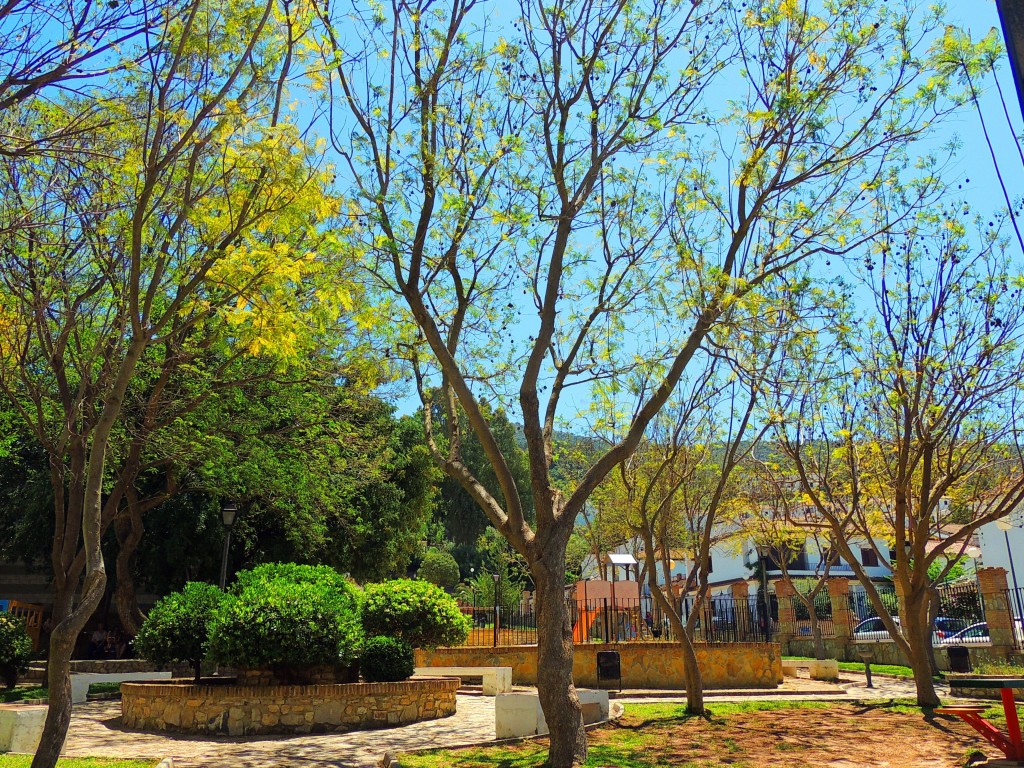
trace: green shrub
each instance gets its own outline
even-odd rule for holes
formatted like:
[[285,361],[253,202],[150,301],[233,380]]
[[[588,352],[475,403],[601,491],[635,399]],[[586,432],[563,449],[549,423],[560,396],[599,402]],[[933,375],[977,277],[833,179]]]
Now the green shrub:
[[268,583],[272,581],[285,581],[297,584],[322,584],[331,586],[347,593],[354,594],[352,585],[347,579],[330,566],[320,565],[305,565],[293,563],[265,563],[248,570],[239,572],[230,590],[235,594],[240,594],[248,588],[257,583]]
[[454,557],[450,554],[436,549],[429,549],[425,554],[417,573],[418,578],[436,585],[450,592],[459,584],[461,576],[458,564]]
[[209,624],[213,616],[225,598],[224,593],[216,586],[201,582],[188,582],[181,591],[168,595],[157,602],[150,611],[133,642],[134,648],[139,655],[159,665],[165,665],[175,662],[187,662],[193,666],[195,677],[199,681],[201,663],[206,654]]
[[299,668],[325,664],[351,665],[359,656],[363,636],[359,618],[359,602],[356,590],[331,568],[286,565],[257,569],[239,575],[238,593],[227,598],[215,616],[210,629],[210,654],[221,663],[242,667],[265,667],[282,666]]
[[32,642],[26,630],[24,619],[5,613],[0,613],[0,680],[8,690],[14,687],[20,674],[26,671],[33,652]]
[[366,682],[391,682],[405,680],[414,674],[414,652],[410,645],[401,639],[385,636],[379,636],[368,639],[365,643],[360,661],[360,672]]
[[365,586],[362,610],[363,628],[368,636],[389,636],[403,639],[414,648],[430,648],[442,645],[458,645],[465,641],[470,629],[470,619],[463,615],[454,599],[434,584],[417,580],[394,580]]

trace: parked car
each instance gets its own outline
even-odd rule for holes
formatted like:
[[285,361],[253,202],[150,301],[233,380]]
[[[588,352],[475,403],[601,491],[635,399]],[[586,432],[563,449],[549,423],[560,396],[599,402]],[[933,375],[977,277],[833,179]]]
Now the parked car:
[[[854,639],[862,641],[867,640],[887,640],[891,638],[881,617],[875,616],[864,619],[854,627]],[[967,628],[965,621],[948,617],[936,617],[934,624],[932,640],[934,645],[940,645],[946,637],[953,635]],[[900,626],[900,617],[892,617],[896,624]]]
[[[967,644],[983,644],[991,642],[987,622],[978,622],[942,640],[941,645],[945,646]],[[1014,619],[1017,644],[1024,646],[1024,619],[1018,617]]]

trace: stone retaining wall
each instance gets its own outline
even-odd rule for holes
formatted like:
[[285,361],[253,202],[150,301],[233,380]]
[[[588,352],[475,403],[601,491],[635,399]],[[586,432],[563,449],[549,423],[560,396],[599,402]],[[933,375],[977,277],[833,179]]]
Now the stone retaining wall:
[[[902,666],[909,666],[909,661],[893,640],[863,641],[844,641],[834,638],[824,638],[826,657],[849,662],[862,662],[861,652],[871,654],[873,664],[882,664]],[[989,644],[964,644],[969,652],[972,665],[988,662],[1002,663],[1011,662],[1016,658],[1018,665],[1024,657],[1020,654],[1007,654],[1004,649],[994,647]],[[800,639],[789,639],[782,643],[784,655],[814,657],[813,641]],[[935,659],[939,669],[944,672],[949,670],[948,655],[944,647],[935,647]]]
[[[624,688],[685,690],[682,653],[678,644],[669,642],[643,642],[576,645],[574,653],[574,682],[581,687],[597,687],[596,654],[600,651],[614,650],[620,652],[622,683]],[[706,689],[773,688],[782,682],[781,652],[779,645],[746,643],[711,644],[697,643],[696,653]],[[416,651],[416,666],[512,666],[513,684],[535,686],[537,678],[537,646],[499,646],[494,648],[460,647]]]
[[126,683],[122,685],[122,719],[127,728],[150,731],[170,731],[237,736],[261,734],[292,734],[358,730],[385,727],[444,717],[455,714],[458,678],[420,678],[400,682],[294,686],[193,685],[178,680],[167,684],[151,683]]

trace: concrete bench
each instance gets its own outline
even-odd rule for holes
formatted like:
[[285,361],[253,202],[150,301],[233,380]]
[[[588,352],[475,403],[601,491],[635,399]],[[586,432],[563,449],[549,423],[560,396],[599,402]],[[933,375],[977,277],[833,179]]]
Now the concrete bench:
[[833,681],[838,679],[839,675],[838,661],[833,659],[817,660],[782,659],[783,676],[797,677],[797,670],[806,669],[812,679],[819,680]]
[[89,686],[94,683],[136,681],[163,679],[169,679],[173,676],[170,671],[164,672],[129,672],[107,673],[72,673],[71,677],[72,693],[72,703],[77,704],[86,702]]
[[[495,722],[496,738],[501,739],[548,734],[548,729],[537,693],[504,693],[497,696],[495,700]],[[608,690],[599,690],[577,689],[577,694],[580,699],[584,723],[589,724],[609,719],[610,708]]]
[[48,705],[0,704],[0,752],[9,752],[34,754],[39,746],[47,712]]
[[422,676],[481,677],[484,695],[495,695],[510,692],[512,688],[512,668],[498,666],[466,667],[447,666],[443,667],[415,667],[415,674]]

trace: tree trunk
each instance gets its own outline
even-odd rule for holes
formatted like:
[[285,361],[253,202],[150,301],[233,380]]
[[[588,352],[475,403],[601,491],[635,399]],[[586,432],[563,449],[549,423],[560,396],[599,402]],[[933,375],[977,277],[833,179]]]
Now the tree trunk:
[[815,608],[813,601],[809,610],[809,619],[813,642],[814,655],[817,660],[822,660],[826,658],[826,654],[823,636],[820,623],[815,612]]
[[129,506],[121,511],[115,520],[114,526],[119,548],[115,564],[115,586],[113,600],[122,628],[130,639],[135,637],[145,617],[139,608],[134,582],[134,571],[138,548],[144,533],[144,524],[134,505],[129,502]]
[[48,697],[49,705],[39,747],[31,764],[31,768],[51,768],[55,766],[67,734],[72,708],[70,670],[70,662],[77,638],[99,604],[105,592],[106,573],[101,569],[86,575],[82,598],[78,606],[71,610],[70,602],[73,598],[74,590],[69,588],[60,597],[63,605],[54,604],[54,626],[50,637],[47,673]]
[[705,707],[703,691],[703,681],[695,651],[695,647],[689,634],[684,630],[680,632],[679,644],[683,652],[684,670],[684,677],[686,688],[686,697],[687,701],[686,710],[688,714],[705,715]]
[[932,676],[931,657],[931,627],[929,623],[928,593],[925,591],[906,599],[906,623],[904,634],[909,646],[909,659],[914,675],[918,706],[932,708],[939,706],[940,701],[936,693]]
[[550,742],[548,762],[551,768],[579,768],[587,758],[587,744],[580,704],[573,681],[573,645],[572,630],[564,587],[564,547],[560,558],[557,546],[551,544],[543,553],[541,558],[530,564],[536,589],[537,627],[538,646],[537,671],[538,696],[550,733]]
[[936,658],[934,645],[932,641],[932,636],[935,626],[935,620],[939,613],[940,607],[940,599],[938,591],[934,587],[929,589],[929,602],[927,625],[929,629],[928,635],[929,659],[932,677],[936,677],[941,673]]

